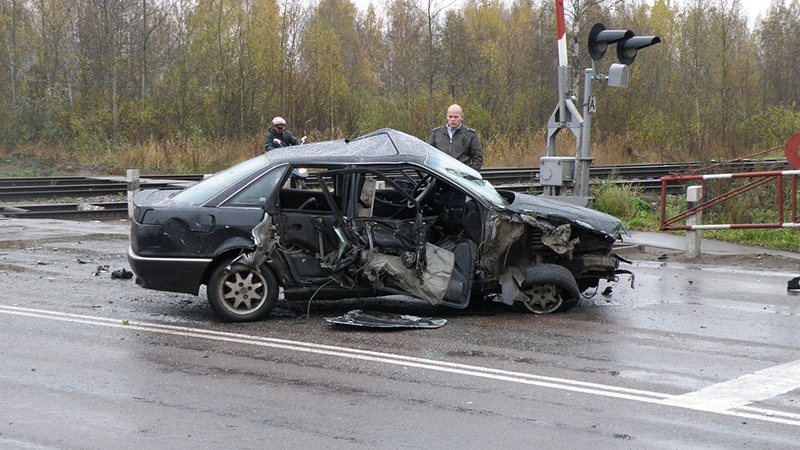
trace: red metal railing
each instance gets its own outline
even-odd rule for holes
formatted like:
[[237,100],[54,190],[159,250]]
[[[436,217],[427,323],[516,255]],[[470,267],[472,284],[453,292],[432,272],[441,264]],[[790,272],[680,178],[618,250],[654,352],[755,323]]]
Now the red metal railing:
[[[797,194],[797,176],[800,175],[800,170],[742,173],[695,175],[671,175],[660,178],[662,184],[660,226],[660,230],[691,230],[714,229],[767,228],[779,228],[800,227],[800,219],[798,215]],[[691,216],[772,181],[776,182],[777,190],[776,197],[778,221],[774,223],[722,224],[690,225],[675,225]],[[688,205],[688,209],[672,217],[666,218],[667,184],[671,182],[689,182],[700,180],[704,199],[697,205]],[[784,177],[791,177],[790,192],[790,215],[788,223],[784,221]],[[753,179],[743,185],[734,187],[722,193],[722,180],[747,179]],[[717,181],[717,196],[707,200],[707,181]]]

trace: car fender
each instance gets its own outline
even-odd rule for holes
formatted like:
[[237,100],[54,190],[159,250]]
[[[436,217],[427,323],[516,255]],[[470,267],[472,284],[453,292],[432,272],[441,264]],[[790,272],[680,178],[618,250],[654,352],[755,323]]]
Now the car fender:
[[211,263],[205,269],[202,279],[202,284],[207,284],[211,273],[220,262],[228,259],[232,259],[242,253],[246,249],[251,248],[255,245],[251,239],[247,239],[243,237],[234,237],[225,241],[218,246],[213,253],[215,255]]

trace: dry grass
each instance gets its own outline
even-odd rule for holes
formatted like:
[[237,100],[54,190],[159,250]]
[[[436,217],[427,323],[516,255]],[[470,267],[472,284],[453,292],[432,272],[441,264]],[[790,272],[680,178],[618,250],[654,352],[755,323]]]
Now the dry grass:
[[[107,147],[93,149],[58,148],[40,144],[29,144],[12,150],[6,149],[0,150],[0,176],[48,176],[68,174],[93,175],[110,174],[123,175],[126,169],[137,168],[144,174],[167,173],[212,173],[259,154],[263,151],[263,134],[242,139],[227,139],[217,142],[212,142],[196,137],[127,145],[115,151]],[[541,132],[513,139],[502,136],[491,136],[484,141],[485,167],[536,167],[546,151],[546,132]],[[629,227],[635,229],[658,229],[658,213],[640,198],[642,193],[629,186],[614,186],[609,183],[593,193],[597,198],[596,206],[622,218]],[[775,205],[773,187],[760,189],[709,211],[705,221],[721,223],[764,222],[777,220],[765,205]],[[624,137],[593,144],[592,149],[596,164],[607,165],[650,162],[685,162],[690,160],[684,153],[636,149],[628,139]],[[789,230],[737,230],[733,232],[708,232],[709,237],[795,251],[800,247],[800,236]],[[558,156],[573,156],[575,152],[575,140],[570,132],[561,132],[557,139]],[[327,132],[311,132],[308,137],[309,143],[345,137],[341,129]],[[777,153],[766,157],[779,157]],[[725,153],[721,151],[710,155]]]
[[[547,136],[546,130],[520,137],[509,138],[502,136],[493,137],[484,142],[484,166],[489,167],[538,167],[540,158],[546,155]],[[630,137],[622,136],[616,137],[598,142],[594,141],[591,147],[592,156],[595,158],[594,165],[613,165],[642,163],[683,162],[693,161],[685,152],[675,151],[666,151],[662,149],[639,148]],[[573,134],[566,130],[562,130],[556,137],[557,156],[576,156],[576,140]]]
[[[212,141],[200,136],[190,135],[162,141],[153,141],[137,144],[127,144],[115,151],[110,146],[96,146],[91,150],[77,146],[72,148],[54,147],[41,144],[29,144],[16,149],[3,151],[6,159],[19,155],[40,160],[38,167],[29,168],[32,177],[38,169],[42,175],[52,175],[58,172],[68,173],[71,165],[93,166],[109,174],[123,174],[128,168],[136,168],[145,173],[208,173],[215,172],[250,157],[260,154],[263,147],[263,134],[243,138]],[[484,167],[538,167],[540,158],[546,155],[547,130],[530,131],[522,136],[497,135],[482,137],[484,148]],[[593,142],[592,149],[595,165],[612,165],[636,163],[685,162],[696,160],[692,152],[638,147],[630,137],[619,136],[612,138]],[[557,136],[557,156],[575,156],[576,140],[570,131],[564,129]],[[342,129],[322,131],[309,130],[308,142],[315,142],[346,137]],[[726,153],[726,149],[712,149],[703,153],[708,161]],[[765,157],[781,157],[783,152],[774,152]]]
[[133,145],[121,151],[119,157],[112,166],[112,170],[121,172],[128,168],[138,168],[144,173],[213,173],[243,160],[257,155],[263,152],[263,142],[261,138],[254,137],[246,140],[226,140],[216,143],[183,141],[171,142],[153,142],[137,145]]

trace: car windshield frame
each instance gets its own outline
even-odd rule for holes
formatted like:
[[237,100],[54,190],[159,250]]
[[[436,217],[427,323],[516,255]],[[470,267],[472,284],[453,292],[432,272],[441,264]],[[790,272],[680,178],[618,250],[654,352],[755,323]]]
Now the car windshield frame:
[[438,150],[429,151],[428,166],[444,177],[466,190],[478,196],[493,206],[504,209],[508,207],[509,203],[500,195],[491,183],[481,177],[480,173],[470,167]]
[[172,200],[194,206],[199,206],[205,204],[227,188],[246,177],[264,168],[266,164],[264,154],[258,157],[251,158],[219,172],[179,191],[172,196]]

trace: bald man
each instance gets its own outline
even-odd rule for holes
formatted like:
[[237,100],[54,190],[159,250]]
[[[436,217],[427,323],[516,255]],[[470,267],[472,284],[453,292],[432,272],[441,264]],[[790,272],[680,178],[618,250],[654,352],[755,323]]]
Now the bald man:
[[447,125],[433,129],[431,135],[429,144],[477,170],[481,168],[483,162],[482,147],[477,132],[471,128],[462,123],[464,118],[463,110],[459,105],[455,104],[449,107],[447,113]]

